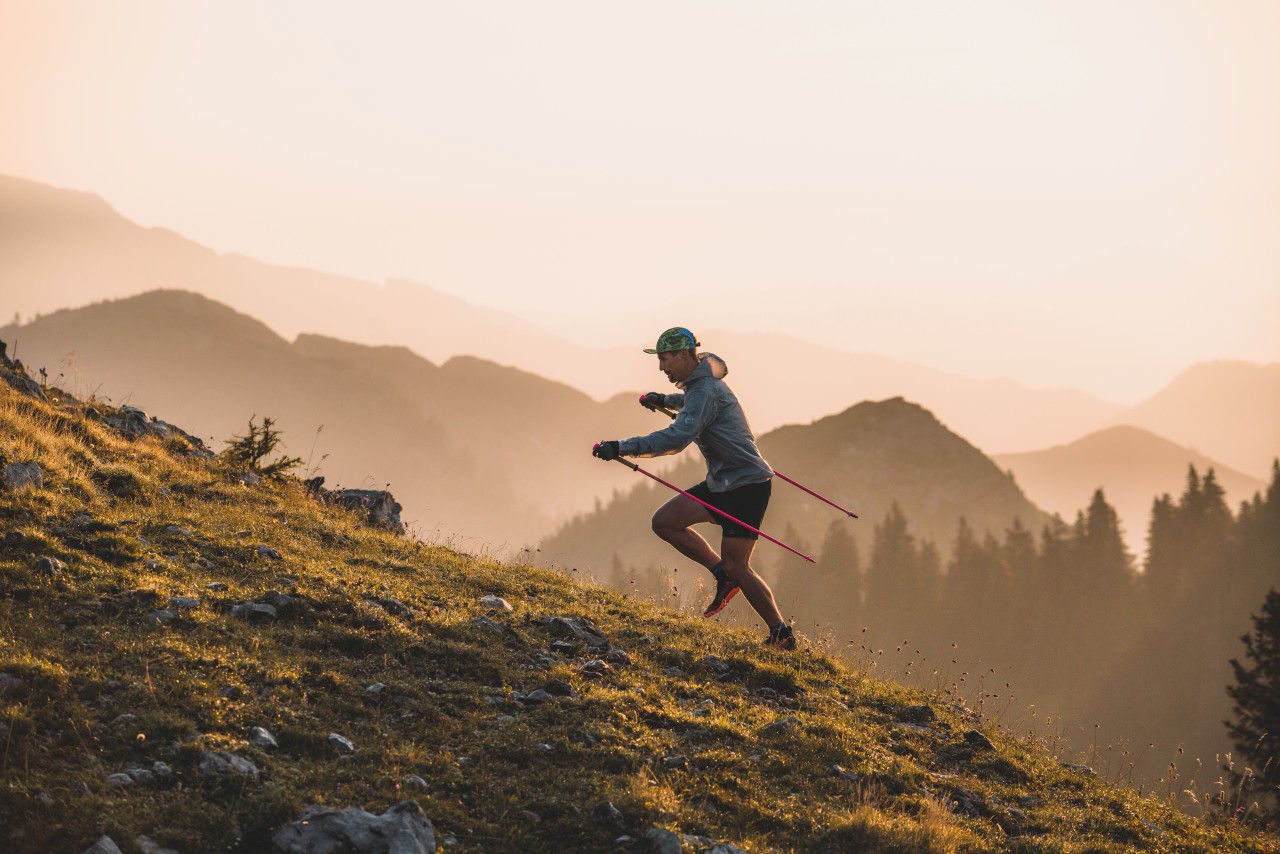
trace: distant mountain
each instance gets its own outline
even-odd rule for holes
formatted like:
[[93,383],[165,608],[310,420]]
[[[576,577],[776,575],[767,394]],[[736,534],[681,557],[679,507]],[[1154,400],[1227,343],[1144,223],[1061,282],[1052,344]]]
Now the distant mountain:
[[557,337],[510,314],[479,307],[421,284],[392,279],[386,285],[300,268],[266,264],[244,256],[218,253],[166,229],[144,228],[123,217],[97,195],[53,188],[36,182],[0,175],[0,290],[8,307],[29,319],[33,314],[164,289],[193,291],[257,318],[287,340],[307,331],[370,344],[406,344],[429,359],[441,360],[458,353],[484,354],[501,361],[517,361],[523,351],[553,347]]
[[[0,289],[7,305],[25,317],[66,307],[172,288],[194,291],[258,319],[287,340],[305,332],[373,345],[401,345],[436,363],[460,353],[514,366],[570,385],[602,400],[618,393],[648,390],[663,380],[652,359],[639,352],[652,336],[604,350],[582,346],[570,329],[549,331],[508,313],[480,307],[420,284],[393,279],[384,285],[297,268],[270,265],[241,256],[219,254],[167,230],[141,227],[123,218],[98,196],[52,188],[35,182],[0,176]],[[985,448],[1009,451],[1034,449],[1074,438],[1112,417],[1121,408],[1077,391],[1031,389],[1008,380],[980,381],[895,360],[817,347],[796,337],[697,329],[707,347],[729,360],[732,385],[747,402],[757,431],[810,420],[840,411],[859,400],[899,396],[922,401],[954,428]]]
[[1094,490],[1103,488],[1108,501],[1120,516],[1129,549],[1137,556],[1144,551],[1153,499],[1165,493],[1178,497],[1185,488],[1189,465],[1202,475],[1212,468],[1232,507],[1266,489],[1265,483],[1143,429],[1125,424],[1093,433],[1074,442],[1036,452],[994,455],[994,462],[1011,472],[1028,497],[1041,507],[1070,521],[1086,507]]
[[334,485],[390,486],[405,508],[403,518],[428,535],[471,537],[484,547],[523,546],[609,491],[617,481],[590,463],[588,435],[617,432],[635,401],[597,402],[561,384],[475,359],[455,359],[439,367],[402,348],[373,348],[306,335],[291,345],[261,323],[203,297],[185,292],[164,291],[54,313],[26,325],[0,327],[0,336],[34,373],[44,367],[49,380],[81,396],[96,395],[158,411],[221,448],[223,440],[245,431],[250,415],[274,417],[282,431],[290,453],[305,459]]
[[1280,363],[1261,365],[1239,361],[1220,361],[1196,365],[1185,371],[1159,393],[1137,406],[1119,413],[1112,422],[1138,426],[1190,447],[1256,478],[1268,478],[1272,461],[1280,456]]
[[[1036,532],[1050,518],[1022,493],[1015,481],[967,441],[946,428],[930,411],[897,397],[879,402],[865,402],[808,425],[782,427],[759,438],[760,449],[772,467],[859,514],[854,521],[785,483],[775,480],[773,498],[764,525],[765,531],[782,539],[784,530],[796,539],[790,545],[812,549],[820,545],[832,522],[847,525],[866,554],[871,547],[875,526],[882,522],[895,501],[902,508],[916,537],[934,542],[946,558],[962,516],[980,536],[988,530],[1000,537],[1015,518]],[[542,544],[545,558],[617,581],[617,572],[654,565],[692,565],[650,532],[649,516],[674,493],[662,487],[643,485],[568,524]],[[804,563],[763,540],[758,548],[757,566],[804,570]],[[684,489],[706,476],[701,458],[688,460],[664,477]],[[719,543],[717,532],[706,526],[713,543]]]

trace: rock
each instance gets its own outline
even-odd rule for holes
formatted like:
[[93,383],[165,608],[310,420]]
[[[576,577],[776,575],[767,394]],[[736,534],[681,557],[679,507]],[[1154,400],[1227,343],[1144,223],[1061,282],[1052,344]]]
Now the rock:
[[784,735],[788,734],[800,726],[801,721],[792,715],[764,726],[760,731],[761,736],[771,736]]
[[904,722],[916,724],[925,724],[936,720],[937,716],[932,707],[925,705],[904,706],[898,711],[897,720]]
[[167,763],[157,760],[152,765],[151,770],[154,776],[163,778],[171,776],[173,773],[172,769]]
[[275,560],[283,560],[282,556],[279,551],[269,546],[262,545],[257,548],[256,553],[261,558]]
[[84,851],[83,854],[122,854],[121,850],[109,835],[103,835],[91,846]]
[[543,685],[543,690],[550,695],[564,697],[577,698],[578,694],[571,684],[560,680],[552,680]]
[[126,773],[116,773],[108,776],[106,780],[107,784],[113,787],[122,788],[134,785],[136,781],[132,776]]
[[56,801],[49,793],[41,791],[36,796],[36,800],[43,806],[50,809],[56,805]]
[[1065,767],[1069,770],[1089,776],[1094,776],[1096,773],[1092,767],[1084,764],[1065,764]]
[[136,720],[136,715],[125,713],[117,716],[111,723],[115,726],[125,726],[132,723]]
[[388,613],[394,616],[408,617],[412,617],[414,613],[413,609],[400,600],[392,597],[380,597],[372,600],[381,607]]
[[953,810],[971,817],[978,817],[986,814],[985,802],[982,796],[969,790],[957,787],[949,795],[949,802]]
[[368,686],[364,689],[366,693],[375,694],[381,694],[386,688],[385,684],[379,682],[375,682]]
[[10,693],[17,692],[23,685],[23,680],[8,673],[0,672],[0,696],[4,696]]
[[663,764],[669,768],[686,768],[688,765],[688,760],[686,756],[677,754],[664,757]]
[[589,814],[591,819],[597,822],[611,824],[621,824],[625,818],[622,812],[610,801],[604,800],[592,807]]
[[264,603],[268,604],[273,607],[279,612],[285,612],[290,610],[296,606],[297,602],[296,598],[272,589],[263,598]]
[[177,618],[177,614],[171,610],[164,609],[152,611],[148,614],[146,619],[153,624],[166,625],[173,623]]
[[80,514],[70,519],[70,524],[71,524],[77,527],[87,527],[93,524],[94,520],[92,516],[88,514]]
[[171,609],[180,610],[186,610],[198,608],[201,603],[199,599],[192,597],[175,596],[170,598],[169,605]]
[[143,784],[151,782],[155,776],[153,772],[149,769],[134,765],[130,765],[125,768],[125,773],[132,778],[135,783]]
[[278,617],[276,609],[270,605],[250,602],[234,606],[231,610],[231,616],[252,620],[274,620]]
[[428,783],[420,776],[416,775],[412,775],[405,778],[403,782],[406,784],[411,785],[423,790],[428,789]]
[[621,666],[629,666],[632,662],[630,655],[622,649],[611,649],[605,656],[605,661],[611,664]]
[[6,358],[5,363],[0,364],[0,378],[22,393],[35,399],[47,402],[48,398],[39,383],[19,372],[21,368],[20,363],[10,362]]
[[225,583],[218,581],[207,583],[205,588],[213,592],[222,592],[228,589]]
[[586,643],[589,648],[604,649],[609,647],[610,643],[600,630],[586,618],[545,617],[541,622],[544,628],[556,635],[562,636],[569,636]]
[[437,847],[433,825],[414,801],[406,800],[389,808],[380,816],[375,816],[358,807],[349,807],[340,811],[318,805],[309,806],[302,811],[298,819],[282,828],[272,838],[275,845],[286,854],[326,854],[337,851],[351,851],[369,854],[433,854]]
[[362,516],[369,525],[401,535],[405,534],[406,530],[400,518],[402,508],[389,491],[377,490],[342,489],[329,494],[329,500],[353,511]]
[[649,846],[648,850],[654,854],[682,854],[683,848],[680,836],[671,831],[661,828],[651,828],[645,834],[645,839]]
[[838,764],[831,767],[831,775],[853,783],[859,782],[860,778],[856,775],[848,771]]
[[542,689],[536,689],[526,694],[517,696],[519,700],[529,705],[541,705],[551,700],[552,696],[546,691]]
[[978,749],[985,750],[994,750],[996,745],[986,736],[975,729],[964,733],[964,740],[969,744]]
[[480,603],[490,610],[513,611],[513,607],[504,599],[500,597],[492,595],[486,595],[480,599]]
[[42,556],[36,560],[35,567],[36,571],[45,575],[51,575],[60,574],[64,569],[64,564],[56,558],[46,556]]
[[236,481],[242,485],[250,488],[260,486],[262,481],[260,476],[251,471],[244,471],[235,476]]
[[146,835],[140,835],[135,838],[134,843],[142,854],[179,854],[175,849],[163,847]]
[[236,776],[256,779],[259,774],[259,770],[253,762],[237,754],[225,752],[207,751],[201,754],[198,766],[199,772],[203,775],[214,777],[229,777]]
[[20,492],[30,489],[39,489],[44,487],[43,471],[37,463],[11,463],[4,467],[2,475],[3,482],[7,489],[13,492]]
[[596,659],[582,665],[582,672],[587,676],[593,678],[599,678],[611,672],[613,668],[608,663],[601,659]]
[[355,747],[352,741],[342,735],[335,733],[328,734],[328,742],[335,750],[340,755],[352,755],[355,751]]
[[195,536],[194,531],[177,525],[169,525],[164,530],[164,534],[171,536],[179,536],[187,538],[191,538]]
[[254,746],[265,749],[273,749],[278,748],[278,742],[272,733],[268,730],[262,727],[254,727],[250,730],[249,737],[249,743]]

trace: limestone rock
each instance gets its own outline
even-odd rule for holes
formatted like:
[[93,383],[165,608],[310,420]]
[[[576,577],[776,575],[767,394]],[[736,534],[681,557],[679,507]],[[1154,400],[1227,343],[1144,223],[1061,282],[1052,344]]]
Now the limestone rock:
[[262,727],[254,727],[250,730],[249,737],[249,743],[254,746],[265,749],[273,749],[278,747],[278,742],[272,733],[268,730]]
[[306,807],[297,820],[280,829],[273,837],[274,844],[286,854],[328,854],[335,851],[346,850],[368,854],[434,854],[437,848],[433,825],[414,801],[406,800],[389,808],[379,817],[357,807],[349,807],[340,811],[318,805]]
[[103,835],[91,846],[84,851],[83,854],[122,854],[121,850],[110,836]]
[[259,774],[259,770],[253,762],[237,754],[224,752],[207,751],[201,754],[198,766],[201,775],[211,777],[229,777],[236,776],[256,779]]
[[0,477],[8,491],[19,492],[29,489],[39,489],[44,487],[44,481],[43,472],[39,465],[33,462],[29,463],[14,462],[5,466]]

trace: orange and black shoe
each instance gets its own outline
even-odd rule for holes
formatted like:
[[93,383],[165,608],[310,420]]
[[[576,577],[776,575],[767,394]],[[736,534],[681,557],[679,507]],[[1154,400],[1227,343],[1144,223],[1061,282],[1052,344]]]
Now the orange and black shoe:
[[792,629],[787,623],[782,623],[770,630],[770,635],[766,641],[766,645],[788,651],[793,650],[797,647],[797,642]]
[[722,611],[733,597],[741,590],[737,584],[725,576],[717,578],[716,592],[713,599],[704,612],[704,619],[713,617]]

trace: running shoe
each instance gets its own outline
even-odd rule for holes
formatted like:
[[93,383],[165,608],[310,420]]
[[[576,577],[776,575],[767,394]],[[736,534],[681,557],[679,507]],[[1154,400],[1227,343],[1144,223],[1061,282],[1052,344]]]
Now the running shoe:
[[710,618],[721,612],[729,602],[740,590],[738,584],[725,577],[717,579],[716,591],[713,599],[704,612],[704,618]]
[[769,646],[784,650],[795,650],[797,643],[791,626],[784,623],[772,629],[766,643]]

